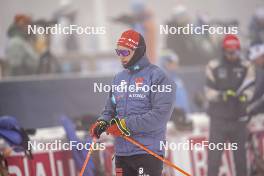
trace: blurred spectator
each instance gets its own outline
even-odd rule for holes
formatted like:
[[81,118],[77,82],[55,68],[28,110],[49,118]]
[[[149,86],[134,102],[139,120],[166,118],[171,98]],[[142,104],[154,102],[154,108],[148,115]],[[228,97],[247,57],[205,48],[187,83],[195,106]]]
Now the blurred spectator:
[[[233,35],[226,35],[222,43],[222,49],[223,55],[220,60],[213,60],[208,63],[206,70],[206,84],[205,91],[209,106],[207,112],[210,117],[210,131],[209,142],[214,144],[230,142],[237,144],[237,150],[234,150],[234,157],[236,173],[237,176],[247,176],[246,148],[245,146],[246,140],[246,123],[241,117],[245,116],[245,108],[248,101],[252,95],[252,91],[247,89],[246,91],[240,92],[241,87],[250,80],[252,80],[252,72],[250,64],[246,60],[241,60],[240,45],[239,39]],[[208,157],[208,176],[217,176],[219,172],[219,168],[221,164],[221,157],[224,150],[214,149],[216,150],[209,150]]]
[[26,75],[35,74],[37,69],[38,63],[39,62],[37,54],[34,50],[32,43],[32,36],[28,35],[27,32],[27,26],[31,23],[31,19],[29,16],[23,15],[16,15],[14,21],[14,22],[9,28],[8,33],[8,37],[9,39],[7,44],[6,53],[7,63],[8,67],[7,74],[10,75],[14,76],[21,75]]
[[179,59],[177,55],[170,50],[163,50],[160,58],[161,66],[165,71],[175,82],[177,86],[176,99],[176,106],[182,109],[187,113],[191,112],[190,111],[190,106],[186,89],[183,82],[179,76],[177,75],[176,71],[179,65]]
[[125,14],[113,19],[115,22],[119,22],[128,25],[136,31],[140,33],[144,36],[146,43],[147,48],[146,53],[151,63],[155,64],[157,61],[157,33],[155,23],[155,19],[152,10],[147,7],[143,0],[132,0],[131,6],[132,12],[132,14]]
[[[194,55],[192,55],[190,51],[194,48],[191,35],[177,34],[178,35],[169,34],[166,39],[166,47],[172,50],[179,55],[180,61],[182,65],[191,64],[189,63],[193,61],[191,60],[197,60],[196,58],[194,59]],[[190,22],[189,15],[185,6],[179,5],[173,9],[173,13],[170,20],[166,24],[170,27],[181,27],[185,26]]]
[[191,122],[188,118],[187,114],[190,113],[190,105],[187,91],[185,87],[183,82],[176,72],[179,64],[179,59],[177,55],[170,50],[163,50],[161,54],[160,61],[161,66],[168,75],[169,76],[174,80],[177,86],[176,97],[176,103],[171,120],[175,121],[176,128],[177,127],[184,127],[188,126],[189,127],[191,126]]
[[249,57],[251,61],[255,64],[256,68],[256,75],[255,88],[254,95],[251,101],[251,103],[248,107],[247,110],[250,116],[256,115],[256,114],[260,113],[264,113],[264,43],[262,44],[255,45],[250,48],[250,53]]
[[[172,50],[179,55],[181,65],[187,65],[202,64],[201,58],[200,56],[201,50],[198,50],[197,45],[196,47],[194,38],[195,39],[194,35],[180,34],[170,34],[170,32],[167,36],[166,41],[166,47]],[[191,24],[195,23],[191,21],[190,16],[187,11],[186,7],[182,5],[178,5],[173,9],[173,13],[170,20],[167,23],[168,27],[174,27],[178,28],[179,27],[184,27],[188,25],[186,24]]]
[[[39,74],[41,74],[56,73],[60,71],[60,66],[58,61],[56,57],[51,53],[50,46],[50,36],[49,34],[45,34],[41,35],[39,34],[35,36],[35,40],[34,45],[37,52],[40,57],[37,72]],[[45,27],[50,26],[54,23],[43,20],[38,20],[33,24],[39,27]]]
[[[52,36],[51,40],[52,48],[51,46],[52,52],[56,55],[63,55],[69,53],[74,53],[78,52],[79,48],[78,41],[75,33],[67,35],[61,34],[57,34]],[[67,1],[60,1],[60,5],[58,9],[55,12],[53,16],[53,20],[58,24],[59,24],[63,27],[71,25],[76,24],[76,16],[77,12],[76,8],[72,2],[71,0]]]
[[[201,57],[204,57],[201,59],[202,65],[205,61],[207,63],[208,61],[216,56],[215,51],[215,44],[216,36],[220,34],[210,34],[209,31],[205,31],[205,34],[195,35],[194,39],[195,41],[195,45],[199,48]],[[200,12],[196,14],[196,18],[194,22],[194,24],[197,28],[198,25],[200,27],[204,25],[208,25],[213,26],[211,17],[206,13]]]
[[252,45],[260,43],[264,43],[264,7],[259,7],[255,12],[255,13],[252,18],[250,22],[249,29],[250,38],[251,44]]

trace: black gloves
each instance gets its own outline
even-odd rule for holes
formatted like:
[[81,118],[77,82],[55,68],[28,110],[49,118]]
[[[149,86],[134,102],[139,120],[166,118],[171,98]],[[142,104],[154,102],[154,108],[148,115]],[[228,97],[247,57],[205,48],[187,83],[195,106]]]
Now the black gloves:
[[91,126],[90,133],[91,137],[97,137],[95,138],[99,139],[101,134],[106,131],[109,126],[109,123],[107,121],[103,120],[99,120]]

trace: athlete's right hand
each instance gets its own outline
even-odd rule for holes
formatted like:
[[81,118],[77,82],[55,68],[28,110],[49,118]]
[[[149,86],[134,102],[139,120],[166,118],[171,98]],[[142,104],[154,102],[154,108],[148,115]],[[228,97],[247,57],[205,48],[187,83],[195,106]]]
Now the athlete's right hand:
[[101,134],[106,131],[109,125],[109,123],[107,121],[103,120],[99,120],[91,126],[90,131],[90,136],[93,137],[97,137],[95,138],[99,139]]
[[224,102],[230,102],[238,100],[237,99],[237,97],[236,92],[230,89],[226,90],[224,93],[223,91],[222,98]]

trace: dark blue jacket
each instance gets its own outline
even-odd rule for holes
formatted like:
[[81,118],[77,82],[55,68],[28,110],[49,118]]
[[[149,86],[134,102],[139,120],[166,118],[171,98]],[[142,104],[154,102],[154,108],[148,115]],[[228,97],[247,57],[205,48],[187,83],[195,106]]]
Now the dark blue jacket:
[[[121,119],[124,118],[127,126],[131,132],[131,138],[132,138],[141,143],[151,150],[161,155],[164,155],[164,150],[160,148],[160,142],[165,141],[166,125],[170,118],[175,102],[176,86],[174,81],[170,80],[164,72],[157,66],[149,63],[148,58],[144,57],[131,67],[117,74],[114,78],[112,84],[116,85],[125,84],[129,86],[137,85],[144,88],[144,85],[156,87],[160,86],[160,90],[148,91],[145,92],[141,90],[135,93],[132,89],[123,92],[114,90],[110,94],[101,118],[108,121],[114,116],[116,116]],[[120,137],[115,138],[115,150],[117,156],[129,156],[137,154],[142,154],[147,153],[141,149]],[[162,85],[164,89],[162,93]]]

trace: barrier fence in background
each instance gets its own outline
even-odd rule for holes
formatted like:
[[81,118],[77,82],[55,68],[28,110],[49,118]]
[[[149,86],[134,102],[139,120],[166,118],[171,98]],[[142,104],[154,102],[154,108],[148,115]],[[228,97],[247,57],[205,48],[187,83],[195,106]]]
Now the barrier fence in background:
[[[104,92],[94,92],[94,83],[111,84],[112,75],[93,76],[91,75],[85,76],[81,74],[68,74],[64,75],[60,75],[24,77],[0,81],[0,116],[8,115],[16,117],[22,126],[26,128],[37,128],[54,126],[58,125],[58,117],[65,114],[71,117],[77,117],[89,114],[99,114],[104,106],[105,101],[108,93]],[[204,73],[202,68],[192,68],[180,70],[178,74],[182,77],[189,95],[190,100],[194,97],[196,93],[203,91],[204,79]],[[192,104],[191,106],[193,111],[197,110],[194,104],[190,101]]]
[[[75,176],[77,172],[74,163],[72,156],[70,151],[49,151],[43,152],[37,151],[39,152],[33,152],[34,159],[32,160],[26,158],[25,156],[17,154],[8,158],[7,157],[9,171],[12,176],[36,176],[40,175],[59,176]],[[207,170],[207,150],[192,150],[188,151],[182,150],[168,150],[166,158],[184,170],[188,172],[193,176],[206,176]],[[106,149],[102,151],[99,151],[101,156],[100,161],[104,171],[104,176],[112,176],[114,170],[112,157],[114,153],[114,149],[113,145],[107,145]],[[225,151],[222,160],[222,165],[220,169],[220,176],[234,176],[235,172],[234,169],[233,156],[231,151]],[[188,135],[186,134],[181,137],[174,137],[169,140],[169,142],[180,142],[188,140],[192,140],[196,143],[202,143],[202,141],[207,140],[207,135]],[[264,157],[264,131],[258,131],[258,137],[255,141],[257,145],[258,152]],[[171,168],[165,165],[164,171],[166,174],[166,176],[181,176],[182,174]],[[252,151],[248,153],[248,159],[252,155]],[[100,168],[100,165],[96,165],[96,167]]]

